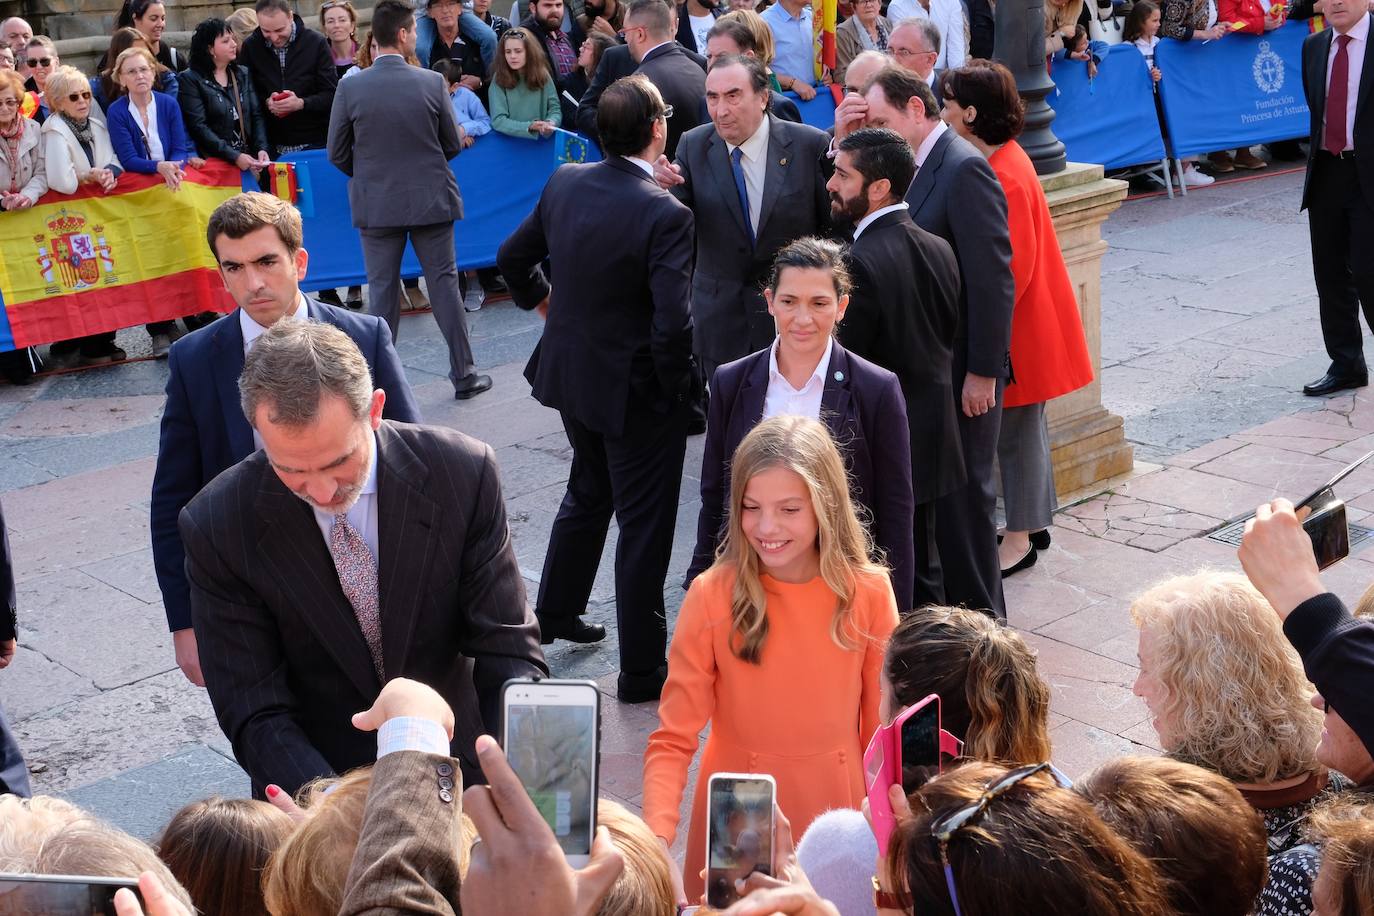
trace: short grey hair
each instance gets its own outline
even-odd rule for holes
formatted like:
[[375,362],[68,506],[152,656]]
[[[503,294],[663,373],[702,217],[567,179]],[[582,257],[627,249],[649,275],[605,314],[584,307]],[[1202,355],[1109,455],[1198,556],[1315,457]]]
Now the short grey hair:
[[368,364],[355,342],[345,332],[330,324],[313,320],[301,321],[285,316],[259,337],[248,354],[239,381],[241,407],[250,424],[254,426],[259,407],[269,405],[269,422],[294,427],[305,427],[317,417],[322,396],[327,394],[342,398],[351,408],[355,417],[361,421],[368,416],[374,388]]
[[920,17],[909,17],[898,22],[894,27],[893,32],[900,28],[909,27],[919,30],[923,38],[923,42],[928,50],[937,54],[941,51],[942,38],[939,29],[931,19]]

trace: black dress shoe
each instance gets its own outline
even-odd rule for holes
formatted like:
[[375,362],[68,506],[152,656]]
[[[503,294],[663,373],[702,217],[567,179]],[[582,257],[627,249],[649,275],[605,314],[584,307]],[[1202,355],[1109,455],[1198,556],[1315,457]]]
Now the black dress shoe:
[[1030,532],[1030,544],[1037,550],[1047,550],[1051,545],[1051,537],[1050,532],[1046,529]]
[[1367,373],[1358,375],[1339,375],[1329,372],[1321,378],[1303,387],[1303,394],[1309,396],[1323,396],[1344,390],[1365,387],[1368,383]]
[[653,671],[645,674],[620,673],[617,682],[617,698],[621,703],[634,704],[656,701],[660,698],[663,686],[666,681],[667,671],[666,665],[662,665]]
[[342,308],[344,305],[338,294],[337,290],[332,288],[318,290],[315,295],[317,299],[327,304]]
[[1033,545],[1027,548],[1026,554],[1009,568],[1003,568],[1000,576],[1004,579],[1016,573],[1034,566],[1038,558],[1038,552]]
[[567,622],[539,619],[542,645],[552,644],[556,639],[562,639],[573,643],[588,644],[602,641],[606,634],[604,627],[597,624],[588,624],[579,617]]
[[461,400],[469,399],[490,389],[493,383],[492,378],[488,375],[473,373],[455,386],[455,398]]

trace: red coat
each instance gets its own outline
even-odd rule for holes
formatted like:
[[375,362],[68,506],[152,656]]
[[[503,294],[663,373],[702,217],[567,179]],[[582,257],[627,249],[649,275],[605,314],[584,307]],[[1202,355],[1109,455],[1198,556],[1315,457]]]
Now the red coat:
[[1217,0],[1218,21],[1224,23],[1244,23],[1244,27],[1238,30],[1248,34],[1262,35],[1264,31],[1264,21],[1268,11],[1273,4],[1273,0]]
[[1074,289],[1059,246],[1048,204],[1030,159],[1014,140],[994,152],[989,161],[1007,197],[1015,293],[1011,341],[1011,367],[1014,380],[1006,387],[1004,407],[1014,407],[1043,402],[1081,388],[1093,380],[1093,370]]

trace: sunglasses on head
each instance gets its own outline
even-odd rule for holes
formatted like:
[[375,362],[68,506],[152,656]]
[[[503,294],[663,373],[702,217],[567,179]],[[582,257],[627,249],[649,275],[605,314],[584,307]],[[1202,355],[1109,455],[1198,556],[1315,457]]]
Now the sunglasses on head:
[[38,67],[48,67],[52,65],[52,58],[48,57],[41,58],[28,58],[26,61],[27,66],[31,68]]
[[68,95],[68,101],[74,103],[79,100],[90,100],[92,97],[92,93],[88,90],[78,92],[74,92]]

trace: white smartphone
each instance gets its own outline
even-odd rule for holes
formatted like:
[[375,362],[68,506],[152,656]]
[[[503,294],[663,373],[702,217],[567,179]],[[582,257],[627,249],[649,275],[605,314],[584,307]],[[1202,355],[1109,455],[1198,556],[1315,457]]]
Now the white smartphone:
[[596,827],[600,731],[599,689],[593,681],[548,679],[544,680],[512,679],[503,686],[503,727],[505,755],[530,797],[554,833],[570,865],[578,868],[588,863]]
[[766,774],[715,773],[708,780],[708,810],[706,868],[706,903],[713,908],[728,907],[739,899],[734,882],[755,872],[771,875],[773,850],[776,785],[774,778]]
[[144,903],[135,880],[124,878],[56,875],[0,874],[0,916],[115,916],[114,894],[121,888],[127,887],[134,893],[140,904]]

